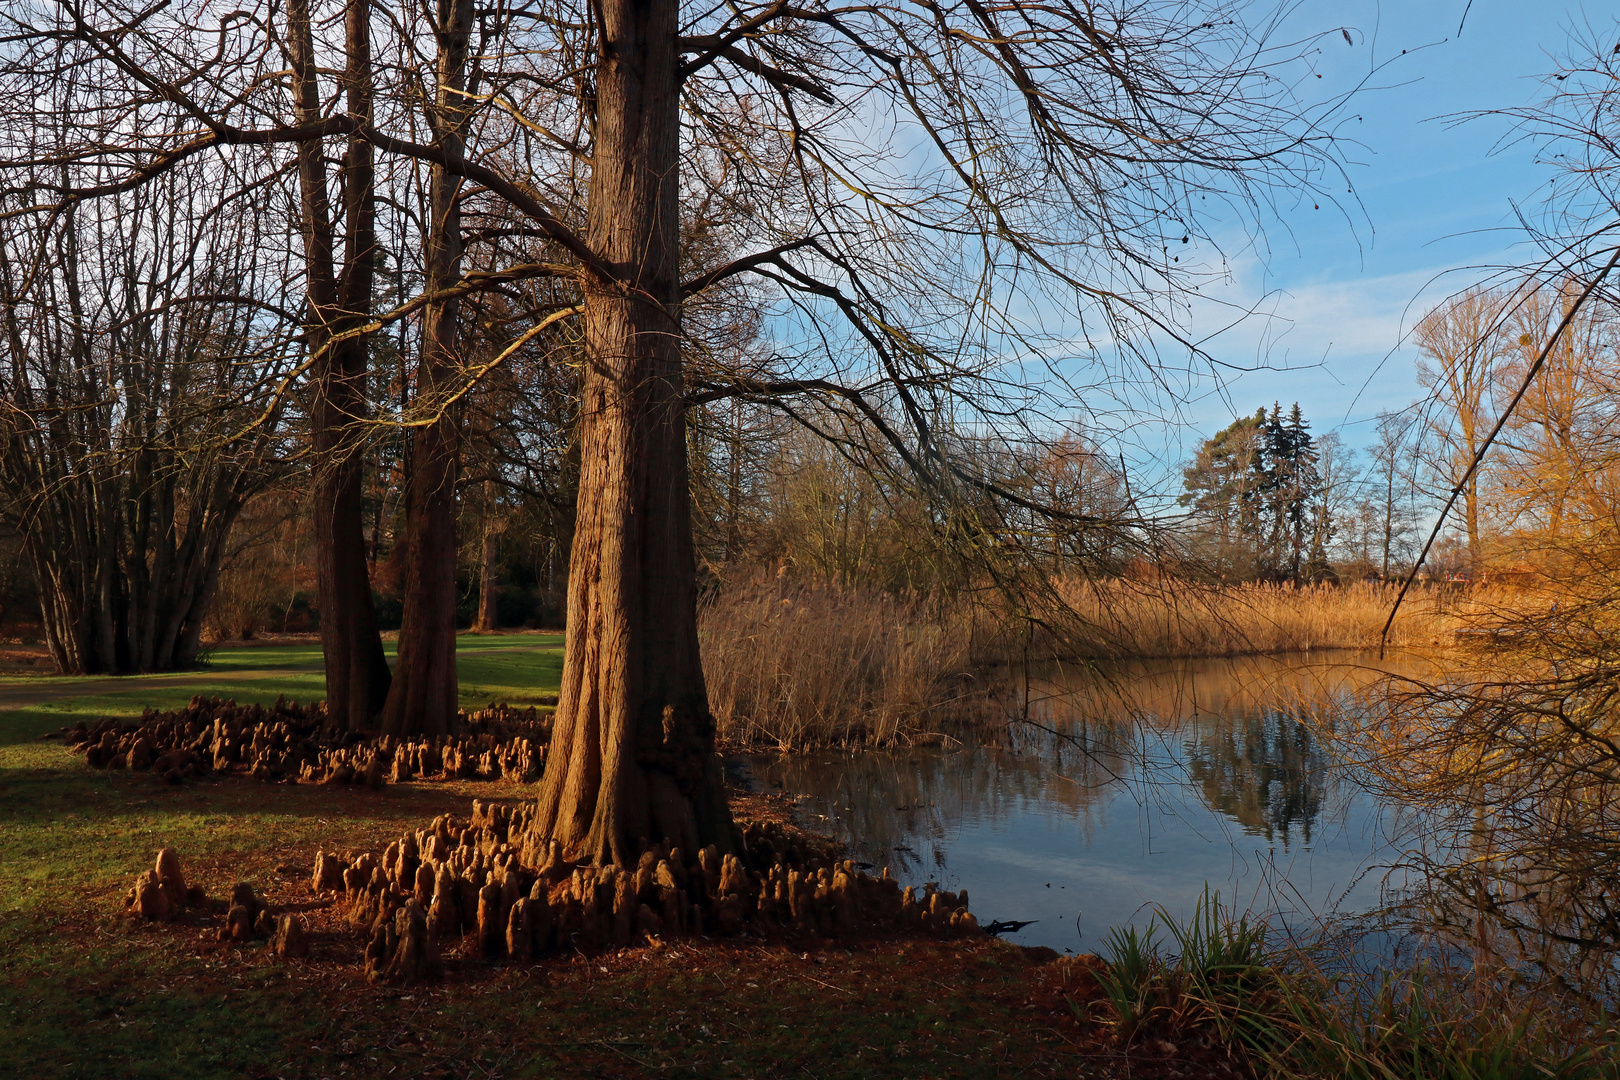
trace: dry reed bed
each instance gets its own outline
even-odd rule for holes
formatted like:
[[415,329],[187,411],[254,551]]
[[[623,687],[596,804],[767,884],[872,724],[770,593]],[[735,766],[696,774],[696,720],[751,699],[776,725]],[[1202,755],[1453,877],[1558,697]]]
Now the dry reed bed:
[[[1073,656],[1128,658],[1209,657],[1377,647],[1398,588],[1375,583],[1295,586],[1266,584],[1214,587],[1181,582],[1157,582],[1064,580],[1054,588],[1064,608],[1066,640],[1052,646]],[[1481,591],[1462,592],[1428,587],[1410,591],[1390,631],[1388,645],[1399,648],[1426,648],[1451,645],[1456,631],[1494,606],[1498,599]]]
[[[931,739],[962,725],[994,718],[986,703],[1008,666],[1057,658],[1126,659],[1224,657],[1377,647],[1397,589],[1377,584],[1299,587],[1259,584],[1219,588],[1180,582],[1056,580],[1030,613],[921,598],[906,599],[828,581],[757,575],[728,582],[700,612],[700,631],[710,699],[722,742],[737,748],[799,749],[831,745],[888,745]],[[1406,598],[1387,643],[1395,648],[1450,648],[1464,631],[1486,625],[1526,597],[1509,590],[1418,588]]]
[[915,741],[964,716],[983,695],[970,675],[970,634],[941,615],[939,606],[823,582],[807,582],[781,576],[730,583],[700,614],[700,632],[710,701],[722,741],[733,746],[795,749],[815,745],[862,743],[881,745]]

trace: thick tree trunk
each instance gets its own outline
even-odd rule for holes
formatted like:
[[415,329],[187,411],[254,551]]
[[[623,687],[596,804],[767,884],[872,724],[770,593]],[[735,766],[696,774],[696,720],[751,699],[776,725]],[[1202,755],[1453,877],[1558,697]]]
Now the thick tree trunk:
[[446,417],[417,432],[413,445],[414,466],[407,501],[405,539],[407,548],[403,590],[403,616],[393,679],[380,720],[381,730],[392,735],[447,733],[457,712],[458,686],[455,658],[457,523],[455,488],[459,437],[453,419]]
[[[406,563],[403,616],[393,683],[382,716],[382,730],[393,735],[447,733],[457,712],[458,686],[455,658],[455,610],[456,606],[458,427],[453,408],[440,403],[457,380],[459,301],[438,300],[425,307],[422,354],[419,360],[416,401],[422,410],[442,409],[432,423],[417,430],[413,439],[405,522]],[[473,15],[472,0],[442,0],[439,9],[439,92],[437,104],[440,144],[459,158],[464,122],[467,51]],[[460,176],[436,163],[431,174],[426,284],[429,292],[443,291],[459,281],[461,253]]]
[[[330,220],[324,152],[319,140],[299,146],[299,163],[308,301],[311,318],[310,348],[317,350],[312,440],[317,471],[313,502],[317,573],[329,721],[338,728],[366,728],[385,702],[391,681],[374,610],[363,526],[363,427],[366,417],[364,383],[369,363],[369,335],[350,335],[370,311],[375,251],[373,150],[364,140],[351,139],[343,163],[344,265],[340,276],[335,270],[335,236]],[[345,81],[350,113],[369,118],[371,107],[369,0],[349,0],[346,13],[347,65]],[[289,38],[295,73],[295,106],[300,122],[312,122],[321,109],[306,0],[294,0],[289,6]]]
[[731,852],[739,843],[723,793],[696,632],[696,576],[690,516],[679,328],[678,230],[677,0],[603,0],[588,241],[620,280],[588,284],[585,305],[586,365],[580,411],[581,476],[568,591],[565,661],[560,703],[539,797],[536,836],[557,839],[572,859],[633,865],[645,840],[667,838],[689,855],[706,844]]

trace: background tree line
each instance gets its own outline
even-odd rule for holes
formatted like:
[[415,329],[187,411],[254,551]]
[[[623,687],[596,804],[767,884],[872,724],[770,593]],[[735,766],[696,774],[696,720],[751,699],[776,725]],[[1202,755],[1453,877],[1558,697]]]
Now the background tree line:
[[1389,580],[1407,574],[1451,489],[1462,486],[1458,506],[1423,568],[1429,575],[1468,578],[1561,574],[1579,552],[1609,545],[1620,517],[1620,428],[1616,391],[1620,386],[1620,325],[1610,304],[1594,303],[1576,312],[1481,466],[1463,480],[1486,437],[1579,291],[1572,278],[1556,277],[1512,286],[1471,288],[1433,307],[1414,327],[1419,382],[1430,392],[1404,410],[1379,414],[1363,447],[1349,447],[1337,431],[1313,435],[1296,405],[1285,415],[1278,406],[1238,420],[1203,443],[1183,473],[1184,529],[1193,563],[1223,580],[1301,581],[1348,577]]
[[[37,382],[60,402],[55,412],[24,383],[11,405],[41,418],[5,460],[4,481],[15,495],[7,534],[4,618],[15,633],[40,635],[68,669],[111,670],[189,663],[205,640],[320,629],[309,501],[317,468],[299,443],[301,398],[291,395],[267,423],[230,395],[284,373],[289,320],[251,299],[252,276],[275,268],[234,266],[233,295],[166,305],[150,283],[198,280],[197,293],[259,243],[244,239],[224,249],[166,247],[161,257],[188,261],[163,278],[142,269],[159,251],[142,251],[86,215],[65,238],[54,282],[8,306],[7,334],[32,363],[53,365]],[[1422,377],[1435,393],[1405,411],[1379,415],[1370,444],[1352,450],[1336,432],[1314,433],[1296,403],[1242,417],[1204,442],[1183,473],[1184,545],[1172,557],[1190,572],[1232,582],[1391,579],[1409,570],[1437,504],[1458,476],[1568,299],[1558,285],[1470,291],[1434,308],[1416,327]],[[694,407],[688,433],[697,553],[708,580],[760,565],[899,594],[965,586],[974,570],[945,544],[927,497],[903,463],[826,438],[842,420],[832,413],[795,419],[738,397]],[[538,349],[509,357],[458,404],[464,463],[456,483],[455,626],[468,628],[561,626],[577,483],[574,370]],[[1613,318],[1597,306],[1577,317],[1491,457],[1465,489],[1462,514],[1429,561],[1430,574],[1520,573],[1557,567],[1566,549],[1610,530],[1616,514],[1613,384],[1620,371]],[[1118,571],[1145,549],[1129,522],[1128,481],[1120,462],[1073,430],[1016,445],[963,439],[956,452],[1036,502],[1119,523],[1115,529],[1069,527],[1036,514],[1002,522],[1050,566]],[[401,626],[409,428],[376,431],[360,447],[364,552],[381,630]],[[406,323],[372,342],[371,393],[409,410],[414,345]],[[187,213],[172,188],[155,207],[130,198],[104,204],[120,222]],[[92,331],[74,339],[36,303],[75,305]],[[168,397],[123,414],[116,390],[168,383]],[[138,567],[133,575],[95,571],[101,528],[113,559]],[[731,351],[762,348],[759,338],[728,328]],[[86,229],[94,229],[95,281],[83,276]],[[248,433],[215,449],[203,444],[234,424]],[[64,407],[102,396],[101,410]],[[124,281],[145,273],[147,297]],[[244,211],[233,228],[263,227]],[[175,529],[153,530],[154,513]]]

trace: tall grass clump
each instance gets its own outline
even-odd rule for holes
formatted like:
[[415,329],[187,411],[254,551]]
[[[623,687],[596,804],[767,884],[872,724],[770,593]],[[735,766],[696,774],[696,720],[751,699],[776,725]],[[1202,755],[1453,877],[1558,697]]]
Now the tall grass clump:
[[1422,963],[1402,972],[1353,973],[1344,963],[1327,964],[1322,953],[1298,947],[1272,948],[1266,926],[1232,915],[1207,888],[1185,923],[1157,909],[1145,930],[1113,930],[1104,949],[1106,965],[1094,976],[1100,992],[1088,1007],[1074,1006],[1083,1018],[1112,1025],[1121,1047],[1146,1041],[1199,1042],[1221,1048],[1259,1077],[1363,1080],[1583,1080],[1618,1076],[1617,1037],[1602,1009],[1590,1001],[1561,998],[1550,983],[1524,983],[1509,971],[1460,970]]
[[1512,988],[1464,974],[1420,965],[1410,970],[1336,984],[1317,973],[1281,981],[1277,1004],[1254,1026],[1256,1058],[1272,1076],[1344,1077],[1348,1080],[1590,1080],[1619,1076],[1616,1037],[1600,1012],[1571,1008],[1544,989]]
[[[1101,1001],[1122,1045],[1128,1045],[1150,1034],[1198,1034],[1235,1048],[1241,1044],[1238,1022],[1254,1001],[1262,1000],[1276,974],[1268,965],[1267,928],[1244,917],[1232,917],[1207,886],[1185,923],[1158,908],[1144,929],[1129,927],[1112,929],[1105,945],[1107,966],[1095,976],[1102,993]],[[1158,935],[1161,926],[1168,934],[1163,946]],[[1164,951],[1173,942],[1174,952]]]
[[970,706],[985,695],[970,674],[970,633],[945,615],[943,605],[923,599],[898,598],[876,590],[845,587],[835,582],[758,574],[723,585],[700,611],[700,637],[710,701],[722,741],[735,746],[798,749],[814,746],[905,743],[939,735],[943,729],[966,718]]

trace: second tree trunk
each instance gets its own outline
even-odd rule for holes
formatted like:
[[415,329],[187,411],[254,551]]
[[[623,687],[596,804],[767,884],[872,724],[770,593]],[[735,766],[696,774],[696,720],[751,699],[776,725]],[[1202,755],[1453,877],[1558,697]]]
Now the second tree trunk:
[[[459,432],[453,406],[445,400],[454,390],[460,366],[458,335],[459,301],[441,298],[426,305],[416,393],[417,410],[429,424],[416,428],[411,442],[412,467],[407,488],[404,542],[406,546],[403,615],[393,682],[382,716],[382,729],[391,735],[440,734],[449,732],[457,712],[458,694],[455,647]],[[443,0],[439,8],[439,91],[436,107],[440,144],[458,160],[465,122],[466,62],[473,11],[471,0]],[[425,282],[430,293],[441,293],[459,281],[461,261],[460,177],[443,164],[432,166]]]

